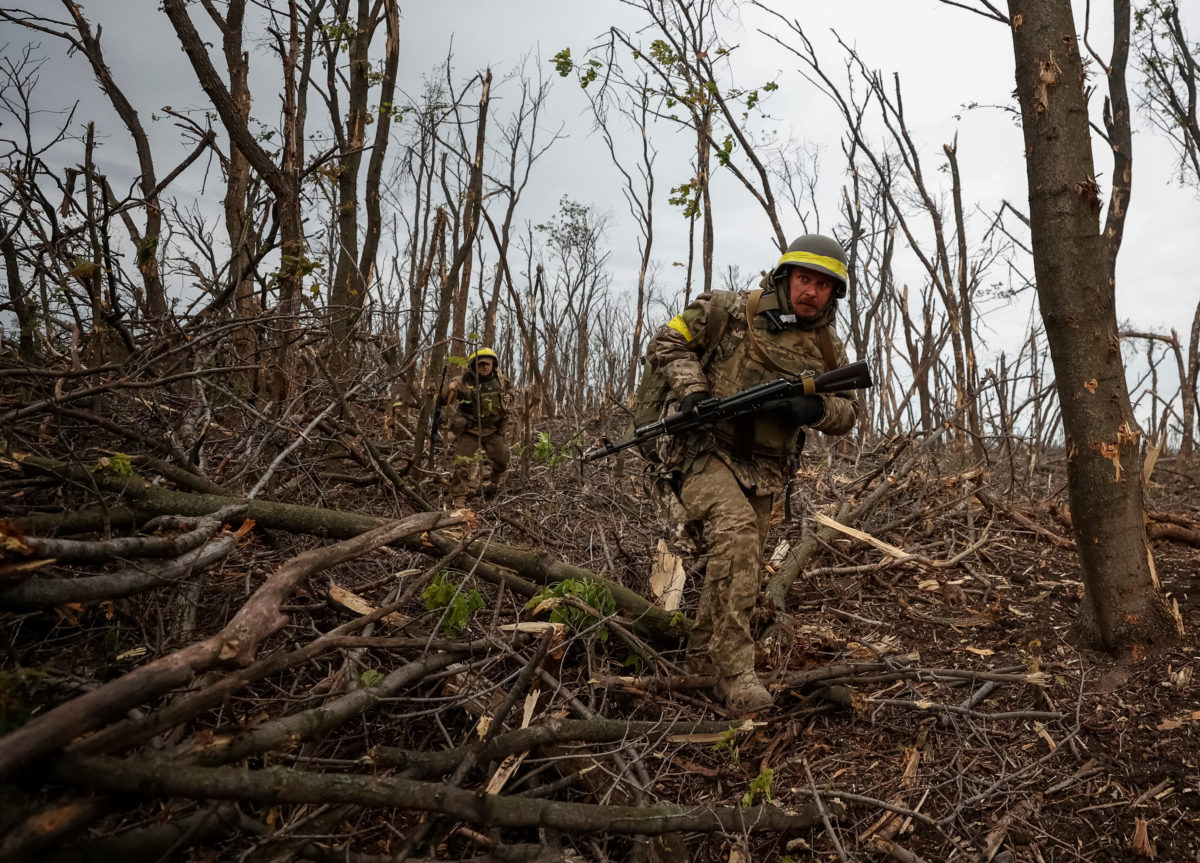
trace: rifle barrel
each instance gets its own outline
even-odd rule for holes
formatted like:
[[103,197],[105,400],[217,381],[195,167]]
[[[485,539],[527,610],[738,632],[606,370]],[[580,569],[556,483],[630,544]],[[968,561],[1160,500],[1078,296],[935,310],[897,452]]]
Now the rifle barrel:
[[799,395],[805,392],[828,393],[872,387],[873,383],[867,363],[861,360],[813,377],[810,373],[799,381],[776,378],[722,398],[712,398],[702,402],[686,414],[676,413],[636,428],[632,437],[615,445],[605,438],[603,447],[594,448],[581,456],[581,461],[592,461],[667,434],[675,435],[710,426],[724,420],[761,410],[765,404],[778,398]]

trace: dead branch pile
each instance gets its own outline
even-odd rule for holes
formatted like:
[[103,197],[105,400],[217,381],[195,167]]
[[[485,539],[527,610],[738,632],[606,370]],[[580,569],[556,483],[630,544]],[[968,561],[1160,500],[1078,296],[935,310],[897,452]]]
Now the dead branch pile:
[[[0,619],[7,653],[0,681],[1,860],[481,860],[763,860],[789,857],[999,860],[1052,859],[1065,841],[1046,827],[1100,794],[1161,818],[1159,801],[1186,778],[1137,779],[1103,751],[1122,720],[1093,663],[1062,641],[1080,590],[1068,555],[1069,537],[1035,500],[1023,506],[990,486],[990,472],[930,439],[899,439],[850,457],[816,448],[771,532],[771,584],[760,610],[761,657],[778,702],[759,718],[728,717],[709,696],[710,680],[683,674],[681,644],[698,587],[696,556],[684,556],[682,612],[652,603],[651,551],[663,535],[687,552],[687,532],[659,522],[632,459],[581,474],[576,463],[525,460],[526,482],[472,511],[440,511],[439,474],[412,471],[412,455],[384,439],[378,413],[297,402],[282,419],[228,407],[199,437],[227,436],[221,447],[182,437],[187,399],[173,411],[110,392],[106,418],[50,398],[9,407],[9,452],[0,466],[8,520],[0,533]],[[159,455],[123,456],[131,438]],[[63,440],[92,442],[60,458]],[[1070,843],[1098,842],[1081,828]]]

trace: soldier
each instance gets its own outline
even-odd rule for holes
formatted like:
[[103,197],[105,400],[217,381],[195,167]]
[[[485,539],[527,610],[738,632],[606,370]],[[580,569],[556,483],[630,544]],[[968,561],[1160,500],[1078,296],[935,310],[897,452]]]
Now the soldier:
[[[733,713],[753,712],[771,705],[772,697],[754,672],[754,647],[749,618],[760,591],[761,559],[774,499],[795,473],[806,426],[833,435],[847,434],[857,419],[858,405],[852,393],[797,396],[775,409],[721,423],[711,429],[676,438],[663,438],[662,459],[688,517],[702,523],[707,556],[705,578],[687,651],[691,669],[717,675],[717,693]],[[686,412],[706,398],[727,396],[768,379],[836,368],[847,363],[844,347],[832,329],[838,299],[846,296],[847,254],[835,240],[818,234],[796,238],[757,291],[704,293],[659,330],[647,349],[651,367],[666,378],[679,409]]]
[[455,458],[450,490],[453,504],[462,506],[472,488],[472,478],[477,459],[477,453],[481,450],[491,465],[491,479],[483,488],[484,496],[491,497],[498,493],[510,459],[509,446],[506,437],[506,428],[512,401],[512,384],[498,368],[498,356],[492,349],[484,347],[472,353],[468,359],[468,368],[461,378],[450,382],[446,395],[446,402],[455,407],[449,420],[449,426],[456,436],[454,452]]

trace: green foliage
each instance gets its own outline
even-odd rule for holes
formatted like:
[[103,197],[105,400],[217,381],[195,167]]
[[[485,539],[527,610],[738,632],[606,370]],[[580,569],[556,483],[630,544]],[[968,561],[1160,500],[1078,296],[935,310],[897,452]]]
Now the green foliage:
[[713,751],[723,755],[727,758],[731,765],[737,766],[740,762],[740,753],[736,741],[738,729],[734,727],[730,727],[723,732],[720,740],[711,747]]
[[109,459],[109,466],[113,471],[119,475],[128,477],[133,475],[134,472],[130,457],[126,454],[122,453],[116,453]]
[[684,217],[688,219],[694,218],[699,214],[700,206],[700,197],[698,191],[698,180],[694,178],[676,187],[671,187],[668,199],[668,203],[682,208]]
[[577,66],[571,56],[570,48],[564,48],[552,57],[550,61],[554,66],[557,73],[560,77],[568,77],[573,71],[577,71],[581,87],[585,88],[596,79],[603,64],[594,58],[587,60],[585,64]]
[[454,456],[454,465],[459,466],[469,464],[477,464],[481,463],[485,456],[484,450],[476,450],[476,452],[469,456],[457,455]]
[[143,269],[151,263],[154,259],[158,244],[159,238],[157,234],[143,237],[138,246],[136,257],[136,262],[139,269]]
[[680,58],[674,52],[670,45],[665,40],[659,39],[655,39],[650,46],[649,55],[655,62],[667,67],[671,67],[678,63]]
[[753,805],[756,797],[761,797],[763,801],[768,802],[772,799],[774,772],[772,768],[763,768],[756,778],[751,781],[748,792],[744,794],[741,801],[744,809]]
[[[526,608],[533,609],[548,600],[572,597],[587,605],[603,617],[611,616],[616,610],[615,598],[607,587],[590,579],[567,579],[547,586],[529,601]],[[596,638],[602,642],[607,641],[608,631],[599,617],[571,604],[559,602],[550,610],[549,621],[565,624],[576,631],[583,631],[595,627]]]
[[402,123],[407,116],[415,110],[413,106],[400,105],[390,102],[382,102],[377,109],[380,117],[388,116],[392,122]]
[[555,67],[557,74],[561,77],[567,77],[574,69],[574,62],[571,57],[571,53],[570,48],[564,48],[552,57],[550,61]]
[[538,438],[534,445],[532,454],[534,459],[538,461],[546,461],[553,453],[554,449],[548,433],[543,431],[538,433]]
[[440,624],[443,634],[448,637],[455,636],[465,629],[471,618],[485,603],[477,590],[462,591],[462,586],[451,583],[445,570],[435,574],[421,595],[428,611],[444,609]]
[[450,364],[464,368],[468,366],[468,358],[464,356],[447,356],[445,362]]
[[126,454],[122,453],[116,453],[111,456],[101,457],[98,461],[93,470],[98,471],[107,468],[119,476],[129,477],[133,476],[134,471],[130,457]]
[[343,19],[327,24],[322,24],[320,28],[321,32],[332,44],[334,50],[344,53],[348,51],[350,40],[355,36],[356,28],[349,20]]
[[552,442],[548,432],[539,432],[531,453],[534,460],[540,462],[546,462],[550,468],[554,468],[571,459],[573,451],[578,449],[581,438],[577,435],[560,448],[556,448]]
[[730,163],[734,142],[732,134],[728,134],[723,141],[721,146],[716,151],[715,155],[719,163],[724,167],[728,167]]
[[368,669],[363,671],[359,678],[361,685],[365,688],[370,688],[376,686],[384,679],[384,675],[379,671],[372,669]]
[[687,618],[683,612],[677,610],[670,613],[668,626],[673,629],[681,626]]
[[305,256],[281,255],[281,267],[277,275],[288,275],[302,279],[315,271],[320,271],[324,269],[324,264],[317,260],[309,259]]

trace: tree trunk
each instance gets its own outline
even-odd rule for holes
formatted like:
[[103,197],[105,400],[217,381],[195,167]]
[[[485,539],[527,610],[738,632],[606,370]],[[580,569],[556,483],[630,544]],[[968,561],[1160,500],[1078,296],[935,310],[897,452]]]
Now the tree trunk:
[[1197,384],[1200,379],[1200,303],[1198,303],[1193,319],[1189,338],[1187,358],[1187,370],[1181,381],[1181,394],[1183,410],[1180,456],[1188,459],[1193,455],[1197,439]]
[[1117,333],[1114,285],[1107,275],[1104,243],[1099,228],[1100,199],[1093,163],[1083,72],[1070,0],[1009,0],[1017,82],[1026,150],[1034,265],[1039,301],[1056,377],[1067,447],[1069,500],[1086,593],[1080,626],[1083,634],[1106,649],[1141,654],[1146,648],[1177,642],[1181,632],[1159,589],[1144,525],[1142,464]]

